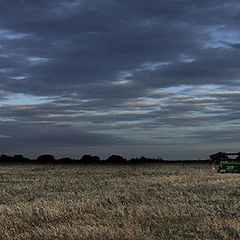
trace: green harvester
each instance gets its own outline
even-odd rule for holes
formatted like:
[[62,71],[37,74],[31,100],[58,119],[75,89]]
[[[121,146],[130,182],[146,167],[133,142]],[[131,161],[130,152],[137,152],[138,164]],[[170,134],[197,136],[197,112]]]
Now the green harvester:
[[[218,153],[214,155],[218,155],[214,157],[219,163],[219,167],[218,172],[221,173],[240,173],[240,152],[238,153]],[[228,156],[236,156],[235,158],[231,158]]]

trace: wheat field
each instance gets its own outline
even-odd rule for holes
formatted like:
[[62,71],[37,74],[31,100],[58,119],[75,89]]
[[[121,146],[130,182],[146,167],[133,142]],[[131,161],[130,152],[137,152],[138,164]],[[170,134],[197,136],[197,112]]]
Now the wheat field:
[[240,174],[219,174],[208,164],[163,164],[132,166],[127,165],[123,166],[82,165],[0,165],[0,240],[45,240],[52,239],[61,240],[65,239],[74,240],[80,239],[87,240],[107,240],[128,239],[132,240],[169,239],[240,239]]

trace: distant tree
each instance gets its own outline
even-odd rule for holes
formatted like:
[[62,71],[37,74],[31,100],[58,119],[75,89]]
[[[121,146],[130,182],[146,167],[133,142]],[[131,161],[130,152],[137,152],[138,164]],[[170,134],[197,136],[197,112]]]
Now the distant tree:
[[21,155],[14,155],[13,157],[13,161],[17,163],[25,163],[30,162],[30,159],[26,158]]
[[80,160],[80,163],[91,164],[100,163],[100,158],[97,156],[87,155],[83,155]]
[[151,163],[152,161],[152,159],[151,158],[147,158],[143,156],[139,159],[140,164],[141,163]]
[[119,155],[113,155],[111,156],[104,162],[109,163],[126,163],[127,160],[121,156]]
[[63,164],[67,163],[65,164],[70,163],[75,163],[76,161],[70,158],[66,157],[67,158],[61,158],[57,160],[56,159],[56,163],[58,163],[62,164],[63,162]]
[[140,159],[138,158],[132,158],[127,162],[130,163],[134,164]]
[[12,162],[13,158],[10,156],[4,154],[0,156],[0,162]]
[[54,163],[55,161],[55,160],[54,156],[47,154],[45,155],[40,155],[36,160],[37,162],[42,163]]
[[159,157],[155,160],[158,162],[164,162],[164,159],[161,157]]
[[129,161],[129,163],[136,164],[142,164],[155,163],[159,163],[165,161],[160,157],[156,158],[158,159],[152,158],[147,158],[143,156],[140,158],[131,158]]
[[24,158],[23,155],[15,155],[13,156],[14,160],[18,161],[22,161],[26,158]]

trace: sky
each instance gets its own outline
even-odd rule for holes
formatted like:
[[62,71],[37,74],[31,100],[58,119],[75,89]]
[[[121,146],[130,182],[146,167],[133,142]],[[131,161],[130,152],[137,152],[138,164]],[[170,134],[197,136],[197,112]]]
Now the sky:
[[85,154],[92,154],[105,158],[113,154],[121,155],[127,158],[144,156],[168,159],[206,159],[209,154],[221,151],[239,152],[240,126],[240,67],[240,2],[236,0],[203,0],[199,1],[187,0],[87,0],[0,0],[0,154],[22,154],[28,157],[36,157],[42,154],[52,154],[58,157],[68,156],[77,158]]

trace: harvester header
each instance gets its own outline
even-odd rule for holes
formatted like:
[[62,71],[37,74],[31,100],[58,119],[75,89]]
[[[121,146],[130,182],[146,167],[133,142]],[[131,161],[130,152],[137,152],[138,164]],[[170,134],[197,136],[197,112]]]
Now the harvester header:
[[[210,159],[214,162],[219,163],[219,167],[218,172],[223,173],[240,173],[240,152],[234,153],[230,153],[220,152],[212,155],[210,155]],[[235,158],[231,158],[228,156],[236,156]]]

